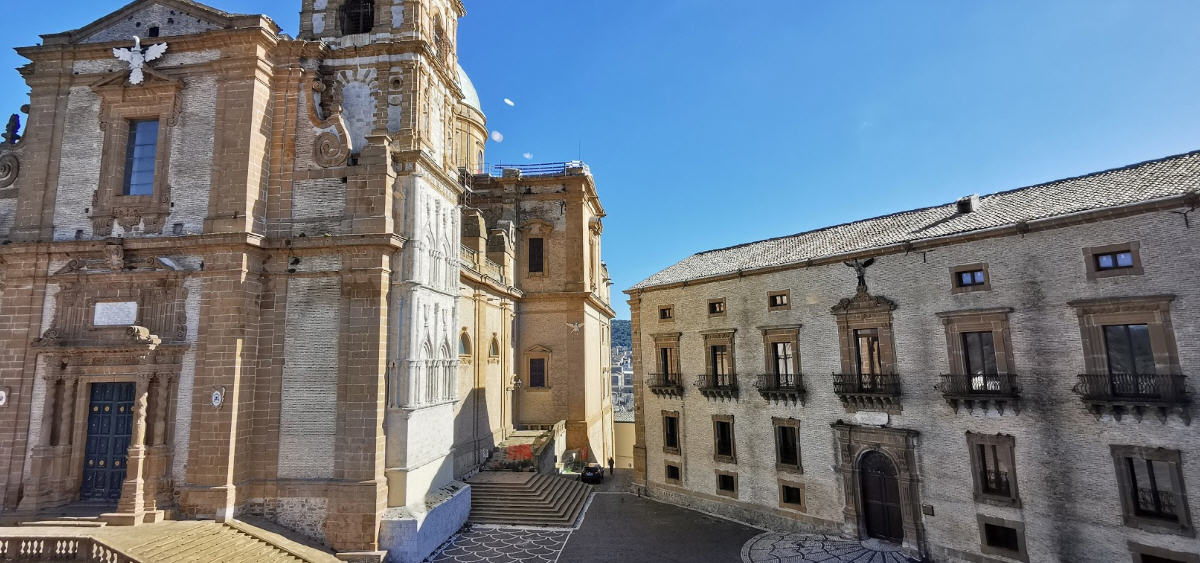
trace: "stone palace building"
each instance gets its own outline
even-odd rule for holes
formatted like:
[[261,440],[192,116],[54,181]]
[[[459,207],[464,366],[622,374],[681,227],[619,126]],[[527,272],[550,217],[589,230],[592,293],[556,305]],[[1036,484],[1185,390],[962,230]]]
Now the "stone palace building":
[[165,515],[221,519],[257,514],[331,547],[346,558],[419,560],[461,526],[470,507],[469,489],[462,483],[513,430],[564,427],[567,446],[597,460],[613,455],[612,408],[608,398],[609,276],[600,256],[603,210],[588,166],[578,162],[528,167],[485,167],[486,121],[475,89],[457,61],[457,24],[466,12],[461,0],[302,0],[299,33],[292,39],[267,16],[230,14],[187,0],[138,0],[78,30],[44,35],[41,45],[17,49],[30,62],[19,70],[31,90],[24,132],[11,125],[0,145],[0,489],[4,510],[33,511],[83,500],[113,503],[104,519],[117,525],[155,522]]
[[1053,561],[1199,562],[1200,545],[1190,507],[1200,508],[1200,435],[1193,423],[1195,374],[1200,368],[1200,151],[1097,173],[693,255],[630,288],[636,386],[635,483],[651,496],[775,528],[830,532],[891,542],[913,557],[962,562]]

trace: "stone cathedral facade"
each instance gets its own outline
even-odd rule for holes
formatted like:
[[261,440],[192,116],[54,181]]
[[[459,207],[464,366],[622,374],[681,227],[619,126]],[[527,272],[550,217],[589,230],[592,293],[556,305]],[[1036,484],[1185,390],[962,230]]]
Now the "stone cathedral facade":
[[300,33],[290,38],[267,16],[226,13],[188,0],[138,0],[80,29],[43,36],[42,45],[17,49],[30,62],[20,70],[31,91],[25,130],[10,128],[0,149],[0,487],[4,510],[34,510],[89,499],[114,505],[104,519],[121,525],[154,522],[165,516],[227,518],[259,514],[350,557],[418,559],[455,531],[469,508],[469,492],[462,482],[514,428],[566,425],[568,445],[597,458],[612,455],[611,406],[603,389],[610,319],[607,272],[599,257],[603,215],[591,173],[580,163],[488,174],[483,163],[487,126],[475,89],[457,61],[457,22],[466,12],[461,0],[302,0]]

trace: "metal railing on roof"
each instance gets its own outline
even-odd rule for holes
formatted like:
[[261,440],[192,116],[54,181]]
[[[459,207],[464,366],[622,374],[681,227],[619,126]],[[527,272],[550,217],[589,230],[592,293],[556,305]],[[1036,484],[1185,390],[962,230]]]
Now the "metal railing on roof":
[[584,162],[576,160],[563,162],[530,164],[494,164],[484,167],[490,177],[504,177],[507,170],[519,171],[522,176],[556,176],[590,174],[590,169]]

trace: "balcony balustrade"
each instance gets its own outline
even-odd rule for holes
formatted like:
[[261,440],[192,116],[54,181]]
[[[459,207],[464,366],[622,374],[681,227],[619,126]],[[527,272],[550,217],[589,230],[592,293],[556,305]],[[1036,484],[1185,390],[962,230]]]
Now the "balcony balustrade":
[[682,377],[678,374],[672,373],[652,373],[647,376],[646,384],[651,392],[659,396],[676,397],[681,399],[683,392]]
[[1072,388],[1082,399],[1088,410],[1098,417],[1104,414],[1109,414],[1119,421],[1124,414],[1131,412],[1139,422],[1146,412],[1155,412],[1163,422],[1171,411],[1176,411],[1186,423],[1190,424],[1190,397],[1186,388],[1186,376],[1178,374],[1139,374],[1121,373],[1117,374],[1080,374],[1078,383]]
[[739,395],[739,389],[736,375],[732,374],[705,374],[696,377],[696,386],[699,390],[701,394],[710,399],[718,398],[723,399],[737,399]]
[[1001,415],[1010,404],[1015,406],[1020,393],[1013,374],[950,374],[941,376],[941,382],[935,387],[942,393],[944,398],[957,412],[960,406],[966,406],[970,412],[977,405],[986,410],[989,405],[994,406]]
[[764,399],[775,402],[781,401],[786,402],[802,402],[806,394],[806,390],[802,383],[800,374],[763,374],[757,376],[755,387]]
[[895,410],[900,406],[899,401],[901,393],[899,376],[894,374],[842,374],[834,373],[833,377],[835,394],[840,398],[844,406],[850,411],[865,410]]

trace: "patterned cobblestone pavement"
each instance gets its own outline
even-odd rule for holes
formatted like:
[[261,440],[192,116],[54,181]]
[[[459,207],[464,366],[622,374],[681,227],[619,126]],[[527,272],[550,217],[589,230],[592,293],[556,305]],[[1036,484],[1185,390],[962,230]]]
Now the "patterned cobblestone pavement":
[[895,546],[873,540],[861,541],[825,535],[767,532],[754,537],[742,547],[742,560],[746,563],[793,563],[810,562],[833,563],[912,563],[911,559],[900,553]]
[[557,560],[570,534],[571,530],[542,530],[538,529],[468,525],[439,552],[426,561],[433,563],[515,563],[519,562],[552,563]]

